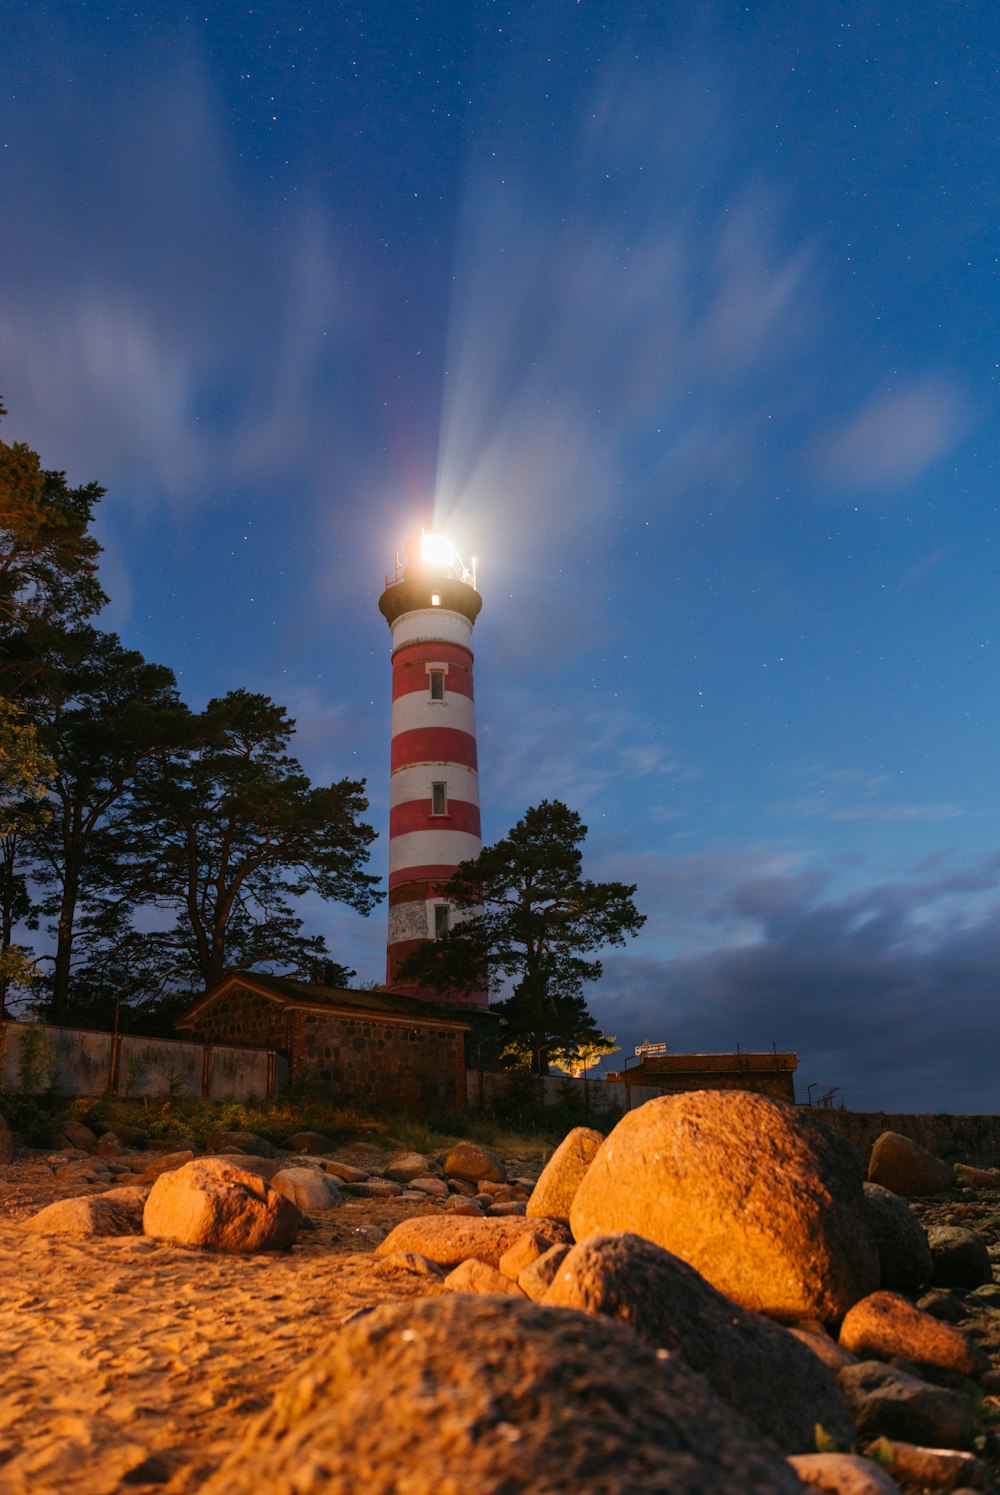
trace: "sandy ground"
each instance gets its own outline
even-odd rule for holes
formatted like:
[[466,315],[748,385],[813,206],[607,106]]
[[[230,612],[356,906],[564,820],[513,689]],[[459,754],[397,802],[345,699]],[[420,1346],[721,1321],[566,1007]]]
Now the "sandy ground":
[[434,1280],[378,1264],[370,1252],[384,1231],[422,1206],[355,1199],[322,1216],[289,1252],[239,1258],[176,1248],[141,1237],[86,1239],[26,1233],[19,1223],[56,1198],[107,1189],[106,1183],[81,1188],[44,1171],[40,1156],[0,1168],[0,1490],[5,1494],[101,1495],[122,1491],[191,1495],[239,1439],[248,1416],[268,1404],[275,1389],[341,1319],[361,1307],[388,1300],[424,1296],[441,1291]]

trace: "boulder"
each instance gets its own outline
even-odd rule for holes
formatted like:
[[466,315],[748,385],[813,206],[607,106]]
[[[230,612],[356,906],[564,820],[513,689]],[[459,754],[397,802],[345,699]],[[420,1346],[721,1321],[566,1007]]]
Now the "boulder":
[[134,1212],[127,1206],[106,1195],[97,1194],[59,1200],[43,1209],[26,1221],[23,1228],[34,1233],[45,1234],[65,1234],[84,1237],[129,1235],[141,1233],[141,1221],[137,1226]]
[[679,1352],[691,1367],[705,1375],[721,1398],[755,1424],[761,1434],[789,1452],[815,1451],[817,1423],[839,1443],[852,1442],[853,1427],[835,1376],[814,1354],[777,1323],[743,1309],[718,1292],[690,1266],[658,1246],[633,1234],[595,1236],[575,1246],[563,1260],[543,1301],[545,1305],[572,1308],[621,1320],[656,1348]]
[[823,1491],[828,1495],[899,1495],[899,1486],[879,1465],[868,1458],[844,1453],[815,1453],[790,1457],[789,1463],[807,1488]]
[[952,1169],[911,1139],[889,1130],[879,1135],[873,1146],[869,1161],[867,1176],[869,1181],[880,1184],[897,1195],[910,1196],[925,1196],[949,1192],[953,1186]]
[[500,1159],[485,1147],[465,1141],[456,1144],[449,1150],[443,1162],[443,1168],[446,1175],[474,1183],[482,1179],[494,1182],[506,1183],[506,1170]]
[[141,1176],[141,1181],[145,1183],[153,1183],[161,1174],[178,1169],[194,1159],[193,1150],[187,1149],[182,1151],[160,1154],[153,1163],[148,1164]]
[[897,1356],[911,1362],[923,1371],[965,1378],[973,1377],[988,1368],[988,1362],[973,1341],[963,1332],[916,1307],[897,1292],[879,1291],[861,1300],[850,1309],[842,1323],[839,1339],[842,1346],[862,1359],[889,1360]]
[[866,1217],[874,1237],[879,1258],[881,1287],[916,1291],[931,1281],[933,1264],[926,1231],[904,1200],[880,1184],[866,1181],[864,1188]]
[[974,1230],[956,1226],[931,1226],[928,1232],[928,1239],[933,1261],[932,1283],[936,1286],[946,1288],[974,1288],[993,1281],[992,1264],[986,1242]]
[[96,1157],[110,1158],[119,1157],[124,1149],[120,1137],[113,1131],[108,1131],[100,1135],[89,1151]]
[[958,1391],[930,1384],[920,1378],[878,1361],[868,1360],[842,1369],[838,1377],[853,1418],[858,1439],[862,1441],[883,1436],[929,1446],[961,1447],[966,1445],[972,1430],[972,1411],[969,1403]]
[[[522,1234],[538,1230],[537,1222],[520,1217],[487,1218],[482,1216],[457,1216],[449,1214],[421,1215],[400,1222],[377,1248],[376,1255],[380,1256],[399,1251],[417,1252],[444,1266],[451,1267],[466,1259],[475,1258],[497,1268],[501,1258]],[[569,1232],[553,1222],[553,1233],[559,1232],[568,1243]]]
[[97,1141],[97,1134],[88,1126],[77,1118],[69,1117],[62,1122],[60,1126],[61,1134],[67,1138],[72,1146],[88,1152]]
[[124,1212],[130,1224],[132,1233],[143,1234],[143,1219],[145,1203],[150,1187],[131,1183],[126,1185],[116,1186],[101,1195],[90,1197],[108,1199],[120,1210]]
[[476,1259],[469,1259],[460,1263],[445,1277],[443,1286],[450,1291],[475,1295],[507,1295],[520,1298],[524,1296],[516,1283],[496,1268]]
[[286,1167],[271,1176],[270,1185],[307,1213],[327,1211],[342,1202],[342,1196],[334,1181],[324,1172],[317,1168],[303,1167]]
[[261,1491],[322,1490],[325,1495],[387,1495],[474,1491],[479,1495],[508,1495],[515,1491],[572,1491],[595,1495],[620,1495],[624,1491],[669,1491],[676,1495],[802,1495],[798,1478],[778,1452],[766,1444],[679,1357],[659,1356],[621,1325],[582,1314],[544,1309],[525,1301],[450,1295],[381,1306],[352,1320],[295,1373],[200,1491],[202,1495],[257,1495]]
[[393,1156],[382,1170],[385,1177],[407,1185],[417,1178],[421,1178],[440,1171],[439,1166],[423,1155],[414,1152]]
[[745,1307],[782,1320],[837,1319],[859,1298],[878,1287],[878,1258],[865,1217],[860,1166],[854,1148],[807,1113],[789,1104],[747,1092],[700,1092],[653,1099],[622,1118],[600,1148],[576,1193],[569,1218],[575,1238],[621,1230],[643,1235],[691,1264],[720,1291]]
[[205,1136],[206,1152],[220,1154],[245,1154],[256,1157],[273,1158],[276,1154],[276,1149],[270,1142],[254,1133],[242,1131],[222,1131]]
[[14,1151],[14,1140],[5,1117],[0,1114],[0,1166],[7,1164],[13,1159]]
[[591,1128],[579,1127],[571,1130],[555,1150],[543,1169],[528,1201],[526,1212],[528,1216],[559,1219],[568,1222],[572,1203],[580,1184],[604,1139],[601,1133]]
[[331,1153],[335,1150],[336,1144],[329,1138],[323,1134],[308,1130],[304,1130],[295,1133],[287,1139],[284,1145],[287,1150],[299,1153],[319,1155],[325,1155]]
[[969,1452],[921,1447],[896,1440],[882,1438],[868,1448],[869,1456],[875,1458],[908,1488],[954,1491],[959,1489],[979,1491],[986,1495],[992,1495],[996,1488],[993,1473],[989,1466]]
[[788,1331],[818,1357],[826,1367],[836,1374],[846,1365],[856,1363],[858,1357],[843,1348],[833,1340],[823,1325],[816,1321],[803,1321],[798,1324],[788,1326]]
[[282,1249],[293,1244],[304,1222],[302,1210],[255,1174],[218,1158],[197,1159],[174,1171],[163,1173],[155,1182],[146,1201],[143,1221],[145,1234],[158,1239],[225,1252],[244,1253]]

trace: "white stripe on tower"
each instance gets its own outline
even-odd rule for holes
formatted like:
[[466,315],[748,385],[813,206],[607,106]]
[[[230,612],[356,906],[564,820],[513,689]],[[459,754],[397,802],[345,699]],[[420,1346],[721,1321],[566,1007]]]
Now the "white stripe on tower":
[[[407,541],[405,566],[387,581],[379,606],[391,627],[393,683],[389,863],[389,919],[386,984],[400,986],[396,975],[407,955],[421,943],[434,938],[455,916],[437,890],[462,861],[477,857],[481,844],[473,685],[472,631],[482,601],[453,546],[443,538],[424,531]],[[456,994],[454,1001],[485,1007],[485,992],[470,997]],[[410,994],[442,999],[406,984]]]

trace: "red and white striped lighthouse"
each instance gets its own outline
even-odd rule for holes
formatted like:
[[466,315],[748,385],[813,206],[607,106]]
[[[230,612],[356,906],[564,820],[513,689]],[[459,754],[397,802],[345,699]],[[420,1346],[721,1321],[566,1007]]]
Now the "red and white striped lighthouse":
[[[473,685],[472,631],[482,603],[471,573],[464,567],[452,542],[424,529],[410,538],[378,604],[392,632],[392,698],[387,986],[399,985],[395,977],[406,956],[420,943],[440,937],[454,919],[454,912],[437,890],[462,861],[478,856],[481,840]],[[486,993],[454,999],[476,1007],[486,1007]]]

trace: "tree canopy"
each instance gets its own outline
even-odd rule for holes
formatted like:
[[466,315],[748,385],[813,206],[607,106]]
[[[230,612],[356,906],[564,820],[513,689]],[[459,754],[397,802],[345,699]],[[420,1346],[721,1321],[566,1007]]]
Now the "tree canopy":
[[623,945],[645,922],[632,901],[636,886],[617,882],[591,882],[582,876],[582,845],[588,831],[578,814],[560,801],[545,801],[525,813],[508,835],[459,868],[437,891],[458,911],[454,925],[441,939],[418,946],[403,966],[399,977],[424,985],[441,994],[486,991],[496,995],[513,983],[508,995],[497,1003],[506,1058],[515,1063],[527,1059],[533,1073],[546,1074],[551,1060],[576,1055],[583,1044],[610,1044],[589,1012],[582,990],[584,983],[601,977],[602,966],[592,953],[607,945]]
[[198,721],[198,743],[189,753],[158,755],[139,778],[127,830],[131,896],[144,896],[176,912],[192,968],[205,988],[220,978],[226,968],[274,962],[315,969],[328,953],[321,937],[301,935],[302,922],[288,901],[310,892],[367,913],[377,900],[377,879],[361,870],[376,832],[359,818],[367,806],[362,781],[345,780],[315,788],[287,750],[295,725],[282,708],[263,695],[237,690],[211,702]]

